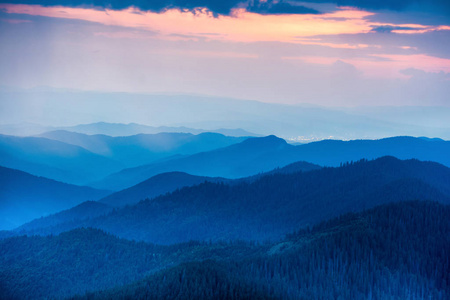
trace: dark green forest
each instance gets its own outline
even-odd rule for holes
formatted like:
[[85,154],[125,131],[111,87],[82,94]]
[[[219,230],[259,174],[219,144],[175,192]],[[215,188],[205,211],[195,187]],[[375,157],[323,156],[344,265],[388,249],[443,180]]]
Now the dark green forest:
[[29,299],[55,297],[64,297],[79,293],[83,293],[87,290],[96,290],[131,282],[158,270],[184,262],[209,258],[222,260],[228,257],[242,258],[260,250],[254,244],[241,242],[208,244],[192,241],[188,243],[162,246],[120,239],[97,229],[87,228],[80,228],[54,236],[41,237],[37,236],[24,236],[5,239],[0,242],[0,266],[1,298],[21,299],[25,298]]
[[[60,297],[72,296],[76,299],[315,299],[450,299],[450,206],[428,201],[414,201],[387,204],[359,213],[350,213],[288,235],[278,242],[257,244],[248,242],[229,242],[207,243],[193,242],[168,246],[159,246],[120,239],[95,229],[79,229],[56,236],[42,237],[12,237],[0,242],[2,298],[13,299]],[[106,288],[122,285],[113,289]]]

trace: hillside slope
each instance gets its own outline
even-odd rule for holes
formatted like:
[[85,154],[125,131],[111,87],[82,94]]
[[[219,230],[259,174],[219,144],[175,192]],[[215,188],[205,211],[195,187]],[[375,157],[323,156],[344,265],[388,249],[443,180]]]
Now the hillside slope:
[[178,171],[200,176],[234,178],[251,176],[263,172],[267,172],[278,167],[282,167],[297,161],[304,161],[323,166],[338,166],[342,163],[364,159],[374,159],[385,156],[392,156],[402,159],[415,159],[438,162],[450,167],[450,142],[441,140],[426,140],[421,138],[405,137],[396,137],[377,140],[364,140],[340,141],[328,140],[295,146],[287,144],[284,140],[273,136],[258,138],[250,138],[240,143],[212,151],[199,153],[189,156],[170,159],[160,162],[122,170],[92,184],[93,187],[112,190],[123,189],[134,185],[148,178],[161,173]]
[[245,138],[231,137],[215,133],[201,133],[197,135],[183,133],[136,134],[138,135],[113,137],[105,135],[89,135],[61,130],[43,133],[39,136],[42,137],[82,147],[92,152],[120,162],[126,167],[134,167],[150,163],[162,158],[170,157],[176,155],[190,155],[195,153],[207,151],[228,146],[245,140]]
[[323,223],[309,231],[301,231],[276,244],[269,245],[268,249],[244,260],[231,257],[226,261],[208,261],[185,263],[161,272],[129,285],[98,293],[75,298],[78,299],[281,299],[448,299],[450,295],[449,283],[450,279],[450,261],[447,254],[450,250],[450,207],[426,202],[410,202],[385,205],[360,214],[351,214]]
[[201,243],[193,242],[168,246],[159,246],[133,242],[117,238],[94,229],[79,229],[56,236],[42,237],[16,237],[0,241],[0,298],[11,299],[44,299],[89,294],[74,298],[91,299],[302,299],[448,299],[450,295],[449,278],[450,261],[447,254],[450,250],[450,206],[427,201],[414,201],[386,204],[364,212],[347,214],[319,224],[307,230],[300,230],[277,242],[257,245],[243,242],[225,243]]
[[206,177],[196,176],[179,172],[165,173],[157,175],[128,189],[113,193],[95,202],[90,201],[86,202],[67,210],[45,217],[37,219],[23,225],[11,232],[3,232],[0,236],[4,237],[47,230],[52,231],[51,227],[57,228],[58,232],[65,231],[78,226],[76,225],[89,218],[93,218],[106,214],[116,207],[135,204],[142,200],[149,199],[165,194],[184,187],[196,185],[206,182],[221,182],[233,185],[237,185],[244,182],[249,183],[253,182],[264,176],[271,174],[289,174],[319,169],[321,167],[304,162],[297,162],[282,168],[278,168],[267,173],[262,173],[254,176],[232,180],[233,179]]
[[67,209],[88,200],[97,200],[110,193],[108,191],[98,190],[88,187],[76,186],[55,181],[47,178],[39,177],[20,171],[0,166],[0,229],[11,229],[31,220]]
[[[347,212],[363,210],[384,203],[422,199],[450,203],[450,169],[439,164],[414,160],[402,161],[392,157],[385,157],[372,161],[362,161],[337,168],[325,168],[313,171],[288,174],[276,174],[263,176],[254,181],[229,184],[206,182],[196,186],[179,189],[169,194],[146,200],[114,211],[107,215],[82,222],[74,226],[95,227],[122,237],[162,244],[168,244],[192,240],[257,240],[276,239],[293,230],[325,220]],[[37,234],[56,234],[68,228],[59,226],[51,228],[40,228],[29,233]]]
[[91,152],[81,147],[49,139],[36,137],[19,137],[0,135],[0,165],[30,173],[38,176],[42,176],[56,180],[69,183],[82,185],[88,182],[100,179],[113,172],[119,171],[126,166],[119,162]]

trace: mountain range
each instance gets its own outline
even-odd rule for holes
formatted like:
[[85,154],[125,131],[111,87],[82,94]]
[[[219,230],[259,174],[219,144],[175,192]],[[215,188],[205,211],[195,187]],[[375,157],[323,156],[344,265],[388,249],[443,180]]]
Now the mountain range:
[[176,133],[189,133],[195,135],[202,133],[209,132],[221,134],[228,136],[241,137],[258,136],[258,134],[252,133],[240,128],[223,128],[206,130],[202,129],[191,128],[183,126],[151,126],[133,123],[125,124],[121,123],[95,122],[96,123],[82,124],[71,126],[47,126],[30,123],[8,124],[0,124],[0,133],[7,135],[22,136],[33,136],[45,134],[45,133],[55,131],[65,131],[90,135],[106,135],[114,137],[125,136],[129,136],[141,134]]
[[306,172],[322,168],[320,166],[304,162],[295,162],[284,167],[275,169],[271,171],[251,176],[238,179],[231,179],[220,177],[197,176],[188,174],[183,172],[171,172],[158,174],[134,186],[111,194],[99,200],[99,202],[114,206],[122,206],[135,204],[142,200],[151,199],[157,196],[165,194],[184,187],[192,186],[207,182],[220,183],[220,182],[233,185],[243,182],[251,183],[255,181],[261,177],[273,174],[289,174],[301,172]]
[[[375,139],[390,136],[408,135],[450,138],[449,108],[444,106],[439,107],[421,106],[402,107],[388,106],[383,107],[375,106],[348,108],[350,107],[326,107],[308,104],[292,105],[196,95],[173,95],[95,92],[45,88],[25,89],[4,89],[0,88],[0,99],[9,99],[0,103],[0,118],[3,124],[15,124],[24,120],[34,124],[62,124],[57,129],[67,129],[74,124],[91,124],[100,120],[113,124],[144,124],[156,126],[163,125],[174,127],[200,128],[206,131],[213,131],[219,128],[239,128],[261,135],[275,134],[280,137],[297,141],[321,140],[328,138],[345,140],[354,139]],[[78,132],[96,134],[101,133],[111,135],[115,131],[81,131],[81,125]],[[17,135],[18,131],[2,131],[8,134]],[[34,109],[37,107],[52,107],[48,110]],[[146,133],[145,128],[139,127],[139,133]],[[118,135],[130,134],[122,131]],[[68,116],[62,120],[60,115]],[[176,131],[185,132],[181,128]]]
[[[226,136],[216,133],[166,133],[112,136],[113,131],[144,130],[135,124],[104,124],[79,127],[88,130],[112,129],[111,135],[83,133],[60,129],[30,137],[0,136],[0,183],[0,299],[187,299],[434,299],[445,300],[450,297],[448,253],[450,249],[449,209],[450,205],[450,142],[435,138],[401,136],[376,140],[326,140],[302,144],[292,144],[273,135],[264,137]],[[60,181],[91,185],[98,188],[69,184]]]
[[110,193],[108,191],[98,190],[91,188],[78,186],[67,184],[36,176],[20,171],[3,167],[0,167],[0,230],[11,229],[37,218],[53,214],[62,210],[71,208],[87,200],[97,200]]
[[72,208],[44,217],[39,218],[18,227],[12,232],[3,232],[2,236],[10,236],[33,231],[37,229],[54,227],[61,231],[61,226],[71,229],[76,227],[80,222],[109,213],[114,207],[118,207],[135,204],[146,199],[151,199],[157,196],[165,194],[184,187],[196,185],[206,182],[221,182],[233,185],[245,182],[248,183],[253,182],[263,176],[273,174],[289,174],[299,172],[304,172],[319,169],[321,167],[304,162],[297,162],[282,168],[278,168],[266,173],[262,173],[254,176],[234,180],[223,178],[204,177],[191,175],[186,173],[176,172],[159,174],[132,187],[118,192],[113,193],[96,201],[86,201]]
[[240,143],[207,152],[203,152],[184,157],[179,157],[134,168],[124,169],[90,185],[96,188],[115,190],[126,188],[134,185],[148,178],[161,173],[179,171],[199,176],[234,178],[245,177],[259,173],[266,172],[278,167],[282,167],[297,161],[304,161],[323,166],[338,166],[342,163],[364,159],[373,159],[388,155],[397,157],[401,159],[409,159],[414,158],[422,160],[438,162],[450,167],[450,142],[447,141],[408,137],[396,137],[377,140],[361,140],[347,141],[327,140],[294,146],[289,144],[285,140],[272,136],[256,138],[249,138]]
[[52,131],[37,137],[21,137],[0,135],[0,165],[7,167],[21,170],[35,175],[42,176],[64,182],[84,185],[91,182],[99,180],[110,174],[125,168],[152,162],[163,159],[168,159],[223,147],[245,140],[241,137],[229,137],[214,133],[204,133],[196,135],[180,133],[163,133],[152,135],[141,134],[127,137],[113,137],[102,135],[88,135],[64,131]]
[[264,175],[251,182],[243,181],[234,184],[205,182],[195,186],[182,188],[161,196],[117,209],[105,215],[75,222],[71,220],[54,226],[38,227],[17,230],[15,234],[56,234],[73,228],[86,227],[98,228],[121,237],[161,244],[171,244],[192,240],[215,241],[223,239],[228,240],[274,240],[298,228],[309,226],[347,212],[363,210],[384,203],[422,199],[436,201],[446,204],[450,204],[450,169],[437,163],[414,160],[401,160],[391,157],[384,157],[371,161],[363,160],[356,163],[345,164],[341,167],[320,169],[307,172],[283,173]]
[[118,191],[133,186],[158,174],[172,172],[183,172],[198,176],[233,178],[246,177],[271,170],[298,161],[304,161],[323,166],[337,166],[348,161],[355,161],[363,158],[372,159],[387,155],[405,159],[413,158],[438,162],[450,167],[450,159],[447,154],[450,150],[450,142],[439,139],[434,139],[407,137],[395,137],[376,140],[354,140],[348,141],[326,140],[297,145],[288,144],[285,140],[273,136],[261,137],[232,137],[214,133],[202,133],[195,135],[188,133],[173,133],[141,134],[129,136],[115,137],[104,135],[90,135],[60,130],[43,133],[35,137],[20,137],[0,135],[0,165],[60,181],[80,185],[88,185],[95,188]]
[[176,155],[181,156],[207,151],[224,147],[241,142],[247,138],[241,137],[231,137],[216,133],[200,133],[196,135],[188,133],[169,133],[147,134],[140,134],[129,136],[117,137],[113,137],[105,135],[90,135],[66,131],[50,131],[38,136],[62,142],[73,145],[79,146],[91,152],[120,162],[127,167],[144,165],[162,158],[169,158]]
[[[429,161],[435,161],[449,166],[450,142],[438,139],[399,137],[376,140],[337,141],[329,140],[294,146],[281,139],[274,136],[259,138],[246,138],[226,137],[220,134],[206,133],[195,135],[190,134],[164,133],[153,135],[140,135],[125,137],[111,137],[103,135],[89,135],[60,131],[47,133],[45,137],[21,137],[0,136],[1,163],[9,167],[27,171],[30,173],[82,184],[88,181],[106,197],[105,189],[119,191],[99,201],[114,206],[133,205],[142,200],[155,197],[186,186],[190,186],[206,182],[222,182],[234,185],[242,181],[252,183],[272,170],[278,174],[292,168],[291,172],[316,170],[320,165],[331,166],[338,166],[348,161],[355,161],[362,158],[375,158],[385,155],[392,155],[403,159],[414,158]],[[23,195],[19,191],[16,196],[11,192],[3,202],[5,206],[2,229],[11,229],[38,217],[49,215],[74,206],[88,200],[98,200],[102,197],[78,198],[56,206],[51,210],[45,201],[41,207],[33,206],[21,208],[22,213],[17,216],[11,213],[29,200],[22,201]],[[112,171],[121,169],[119,161],[131,163],[143,162],[142,155],[157,161],[147,165],[126,169],[108,176],[100,181],[92,183],[92,179],[106,175]],[[305,162],[287,165],[298,160],[307,160],[318,165]],[[52,195],[58,188],[50,188],[46,193]],[[16,206],[11,206],[11,199],[19,199]],[[12,175],[16,179],[14,184],[19,185],[20,180]],[[42,187],[36,199],[44,192]],[[34,214],[24,213],[33,210]],[[169,157],[156,159],[165,155]],[[214,149],[197,153],[202,150]]]
[[64,182],[81,185],[93,180],[99,179],[114,171],[118,171],[126,166],[119,162],[91,152],[81,147],[65,143],[59,141],[36,137],[20,137],[0,135],[0,165],[10,168],[21,170],[38,176],[42,176]]

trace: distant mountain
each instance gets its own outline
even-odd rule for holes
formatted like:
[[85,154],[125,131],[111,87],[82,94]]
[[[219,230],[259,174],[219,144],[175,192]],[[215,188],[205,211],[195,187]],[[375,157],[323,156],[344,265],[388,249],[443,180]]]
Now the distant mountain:
[[77,184],[81,184],[101,178],[111,173],[121,169],[125,166],[118,162],[91,152],[81,147],[45,138],[33,137],[19,137],[0,135],[0,165],[11,168],[17,169],[37,175],[65,182]]
[[174,127],[166,126],[161,126],[157,127],[133,123],[126,124],[118,123],[97,122],[97,123],[84,124],[66,127],[59,127],[63,130],[92,135],[102,134],[112,136],[128,136],[140,134],[176,133],[187,133],[196,135],[202,133],[208,132],[217,133],[229,136],[238,137],[242,137],[257,136],[257,135],[240,128],[232,129],[222,128],[214,130],[207,130],[190,128],[183,126]]
[[[0,120],[5,124],[12,124],[26,121],[39,124],[60,124],[64,122],[68,124],[92,123],[100,120],[114,124],[118,122],[126,124],[132,122],[143,124],[163,124],[175,127],[176,132],[199,133],[180,130],[179,125],[211,131],[218,128],[239,128],[262,135],[273,134],[286,139],[300,142],[329,138],[346,140],[353,139],[370,139],[403,135],[438,137],[449,140],[450,136],[449,107],[424,106],[420,107],[403,106],[395,107],[391,106],[379,107],[368,106],[352,108],[335,108],[306,104],[291,105],[196,95],[168,95],[121,93],[113,92],[107,93],[82,91],[23,89],[16,89],[12,91],[0,91],[0,99],[7,99],[0,108]],[[130,130],[115,129],[110,131],[89,130],[82,131],[80,127],[78,132],[87,134],[130,135],[141,133],[158,133],[153,131],[146,132],[141,128]],[[35,107],[52,107],[48,110],[35,109]],[[75,132],[75,128],[57,128]],[[3,131],[0,125],[0,132],[15,134]],[[63,121],[61,115],[67,116]],[[165,128],[161,131],[169,131]]]
[[170,127],[164,126],[160,127],[156,127],[133,123],[126,124],[118,123],[96,122],[97,123],[82,124],[74,126],[62,127],[61,129],[63,130],[91,135],[95,135],[100,134],[112,136],[129,136],[139,134],[155,134],[163,132],[168,132],[187,133],[198,134],[204,131],[197,129],[193,129],[185,127]]
[[37,218],[61,211],[72,207],[88,200],[96,200],[108,194],[109,192],[95,189],[67,184],[36,176],[20,171],[3,167],[0,167],[0,229],[11,229]]
[[[326,168],[308,172],[285,174],[274,174],[262,176],[254,181],[243,181],[231,184],[206,182],[196,186],[179,189],[169,194],[116,210],[107,215],[75,224],[73,228],[82,226],[98,228],[122,237],[163,244],[168,244],[192,240],[257,240],[276,239],[293,230],[316,223],[347,212],[358,211],[384,203],[422,199],[450,203],[450,169],[437,163],[410,160],[402,161],[392,157],[385,157],[372,161],[363,161],[347,164],[338,168]],[[32,234],[55,234],[71,228],[67,226],[32,230]]]
[[238,137],[252,137],[263,136],[260,134],[256,134],[248,131],[241,128],[232,129],[226,128],[221,128],[217,129],[209,130],[204,130],[204,132],[210,132],[222,134],[227,136]]
[[216,133],[202,133],[195,135],[188,133],[172,133],[142,134],[120,137],[113,137],[105,135],[89,135],[61,130],[55,131],[47,132],[39,136],[46,138],[82,147],[92,152],[120,162],[127,167],[134,167],[150,163],[162,158],[178,155],[188,155],[224,147],[243,141],[246,138],[238,137],[231,137]]
[[396,157],[400,159],[409,159],[413,158],[425,161],[434,161],[450,167],[450,141],[446,141],[439,139],[427,139],[404,136],[400,136],[375,140],[353,140],[349,141],[327,140],[297,146],[297,151],[302,155],[303,160],[325,166],[338,166],[341,162],[354,161],[365,158],[372,159],[387,155]]
[[292,156],[279,155],[292,147],[283,140],[274,136],[270,136],[262,138],[250,138],[240,143],[223,148],[206,152],[199,153],[186,157],[177,158],[143,166],[123,170],[91,185],[98,188],[123,189],[133,185],[157,174],[177,171],[199,176],[218,177],[232,178],[245,177],[270,170],[290,163],[296,161]]
[[159,173],[178,171],[200,176],[235,178],[250,176],[261,172],[265,172],[298,161],[305,161],[324,166],[337,166],[348,161],[356,161],[364,158],[371,159],[389,155],[404,159],[414,158],[429,161],[435,161],[450,167],[450,142],[409,137],[397,137],[378,140],[365,140],[343,141],[328,140],[295,146],[288,144],[283,140],[274,136],[259,138],[250,138],[238,144],[204,153],[199,153],[186,157],[177,158],[134,168],[126,169],[111,175],[98,182],[92,183],[92,187],[115,190],[129,187]]
[[54,131],[65,131],[90,135],[106,135],[115,137],[124,136],[130,136],[140,134],[176,133],[187,133],[195,135],[208,132],[217,133],[233,137],[242,137],[259,136],[258,134],[252,133],[241,128],[237,128],[233,129],[229,128],[210,129],[210,130],[190,128],[183,126],[172,127],[168,126],[158,126],[158,127],[132,123],[125,124],[119,123],[96,122],[96,123],[83,124],[72,126],[62,126],[58,127],[52,126],[44,126],[32,123],[6,124],[0,124],[0,134],[19,136],[32,136],[41,135],[47,132]]
[[413,201],[384,205],[356,214],[350,213],[321,223],[307,230],[299,230],[277,242],[258,244],[241,242],[225,243],[204,243],[192,242],[167,246],[159,246],[133,242],[117,238],[95,229],[79,229],[50,237],[15,237],[0,241],[0,299],[27,298],[40,299],[74,297],[73,299],[354,299],[435,299],[444,300],[450,298],[449,271],[450,263],[446,254],[450,249],[450,206],[431,202]]

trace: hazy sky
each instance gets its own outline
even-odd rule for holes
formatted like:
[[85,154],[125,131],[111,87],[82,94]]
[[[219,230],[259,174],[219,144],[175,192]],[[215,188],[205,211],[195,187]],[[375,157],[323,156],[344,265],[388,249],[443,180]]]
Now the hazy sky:
[[450,106],[450,0],[336,0],[279,1],[201,0],[108,1],[58,0],[0,1],[0,85],[29,88],[39,86],[101,91],[122,91],[134,93],[178,93],[199,94],[282,103],[310,103],[328,106],[379,105],[425,105]]

